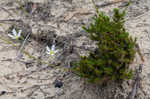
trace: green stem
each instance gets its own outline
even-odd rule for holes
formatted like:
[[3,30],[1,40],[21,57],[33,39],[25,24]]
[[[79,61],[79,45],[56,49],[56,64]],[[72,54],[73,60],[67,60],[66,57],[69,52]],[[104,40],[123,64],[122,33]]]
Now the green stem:
[[99,11],[94,1],[95,0],[91,0],[94,6],[94,7],[96,10],[97,16],[99,13]]

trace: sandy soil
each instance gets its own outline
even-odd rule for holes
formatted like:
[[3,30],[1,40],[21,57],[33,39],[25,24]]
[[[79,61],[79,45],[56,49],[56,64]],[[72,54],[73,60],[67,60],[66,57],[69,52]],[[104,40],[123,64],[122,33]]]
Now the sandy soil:
[[[15,47],[1,40],[0,41],[0,99],[128,99],[129,94],[131,91],[134,80],[126,81],[121,85],[113,83],[108,86],[104,87],[85,83],[83,80],[74,74],[67,71],[66,68],[70,67],[72,61],[77,61],[80,55],[85,55],[89,50],[93,50],[95,46],[91,40],[89,40],[87,33],[84,32],[81,27],[84,25],[88,25],[87,23],[91,22],[91,16],[95,15],[95,10],[90,0],[23,0],[27,2],[22,2],[22,8],[16,1],[18,0],[2,0],[0,3],[0,24],[2,25],[0,28],[0,37],[4,39],[8,39],[7,34],[12,26],[19,27],[17,28],[22,29],[24,38],[28,33],[31,33],[30,37],[26,44],[25,43],[24,49],[37,58],[56,65],[61,65],[53,68],[34,59],[29,58],[23,53],[19,60],[16,59],[16,56],[20,47],[19,43],[13,42],[18,45]],[[142,78],[139,89],[137,99],[150,99],[150,36],[150,1],[146,0],[132,0],[132,2],[128,9],[127,19],[126,26],[127,29],[133,37],[137,37],[137,41],[140,46],[143,55],[145,60],[142,73]],[[45,52],[46,50],[45,48],[47,45],[52,46],[52,41],[56,36],[56,47],[59,51],[59,54],[55,58],[50,61],[48,57]],[[105,12],[111,16],[113,8],[118,7],[123,10],[125,2],[120,2],[107,6],[103,7],[99,7],[100,10]],[[133,68],[138,68],[139,63],[142,63],[138,55],[137,55],[134,63],[132,64]],[[57,79],[63,83],[63,86],[60,88],[55,88],[55,84]],[[96,0],[96,3],[99,5],[104,3],[104,1]],[[116,1],[114,0],[105,0],[105,2],[112,1]],[[29,3],[26,1],[33,1]],[[26,9],[27,13],[23,11]]]

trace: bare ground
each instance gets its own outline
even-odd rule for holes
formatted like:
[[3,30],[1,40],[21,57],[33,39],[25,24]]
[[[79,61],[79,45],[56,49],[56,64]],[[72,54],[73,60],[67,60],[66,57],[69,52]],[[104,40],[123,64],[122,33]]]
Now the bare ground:
[[[52,62],[56,65],[62,65],[52,68],[46,64],[44,64],[28,57],[22,53],[20,60],[16,60],[16,56],[20,47],[18,43],[18,47],[14,47],[1,40],[0,41],[0,77],[1,75],[0,84],[0,99],[127,99],[131,91],[134,80],[134,78],[127,82],[126,80],[122,85],[113,83],[108,86],[100,86],[88,84],[76,75],[65,70],[71,65],[71,61],[77,61],[80,55],[85,55],[89,50],[93,50],[95,46],[94,46],[93,42],[89,40],[88,35],[81,29],[82,25],[88,25],[88,22],[91,22],[91,16],[95,15],[95,10],[90,0],[27,0],[33,2],[21,2],[22,6],[15,1],[17,0],[4,0],[0,2],[0,22],[2,25],[0,28],[0,36],[4,39],[8,39],[7,34],[12,26],[12,25],[19,28],[23,30],[23,36],[25,37],[28,33],[32,33],[29,39],[24,48],[27,51],[34,56],[47,62]],[[140,46],[142,52],[145,60],[142,73],[142,78],[136,99],[150,99],[150,60],[149,62],[150,56],[150,13],[149,9],[150,1],[146,0],[132,0],[132,2],[128,9],[126,27],[133,37],[137,37],[137,41]],[[53,38],[57,37],[56,38],[56,46],[60,53],[56,58],[50,61],[48,60],[48,56],[46,55],[45,50],[46,45],[52,45]],[[125,2],[121,2],[119,3],[114,3],[114,4],[102,7],[99,7],[100,10],[105,12],[111,16],[112,14],[112,8],[118,7],[123,10]],[[132,66],[134,68],[138,68],[139,63],[142,63],[138,54]],[[63,82],[63,87],[59,88],[55,88],[55,83],[56,79],[60,79],[61,82]],[[104,3],[104,1],[97,0],[96,3],[99,5]],[[23,11],[25,9],[27,13]]]

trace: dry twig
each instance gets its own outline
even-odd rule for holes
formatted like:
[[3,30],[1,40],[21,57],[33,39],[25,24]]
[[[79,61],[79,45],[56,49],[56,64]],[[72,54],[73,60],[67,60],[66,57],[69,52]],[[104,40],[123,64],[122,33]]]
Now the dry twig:
[[122,2],[125,2],[127,0],[115,0],[108,2],[104,2],[104,3],[100,5],[96,4],[96,7],[99,7],[97,8],[102,7],[109,6],[110,5]]
[[141,64],[140,63],[139,68],[137,71],[137,77],[134,83],[134,85],[131,92],[130,99],[135,99],[135,95],[136,96],[140,85],[140,81],[141,79],[140,75],[142,72],[142,70],[143,64]]
[[137,71],[137,75],[136,79],[134,83],[134,85],[131,92],[130,99],[135,99],[135,97],[137,94],[140,84],[141,77],[140,76],[142,72],[143,65],[144,61],[144,58],[141,52],[140,48],[138,44],[135,45],[137,46],[135,46],[140,57],[141,57],[142,62],[143,63],[139,65],[139,67]]

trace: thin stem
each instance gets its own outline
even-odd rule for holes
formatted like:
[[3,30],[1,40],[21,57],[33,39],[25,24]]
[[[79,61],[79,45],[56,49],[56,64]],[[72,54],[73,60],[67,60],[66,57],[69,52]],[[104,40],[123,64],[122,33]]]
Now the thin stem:
[[28,34],[22,44],[17,54],[17,57],[18,59],[24,46],[31,33],[28,33]]
[[94,6],[94,7],[96,10],[97,16],[99,13],[99,11],[94,1],[95,0],[91,0]]
[[22,7],[21,1],[17,0],[16,0],[19,5],[20,5],[22,10],[28,15],[30,16],[30,15],[26,10],[24,7]]

